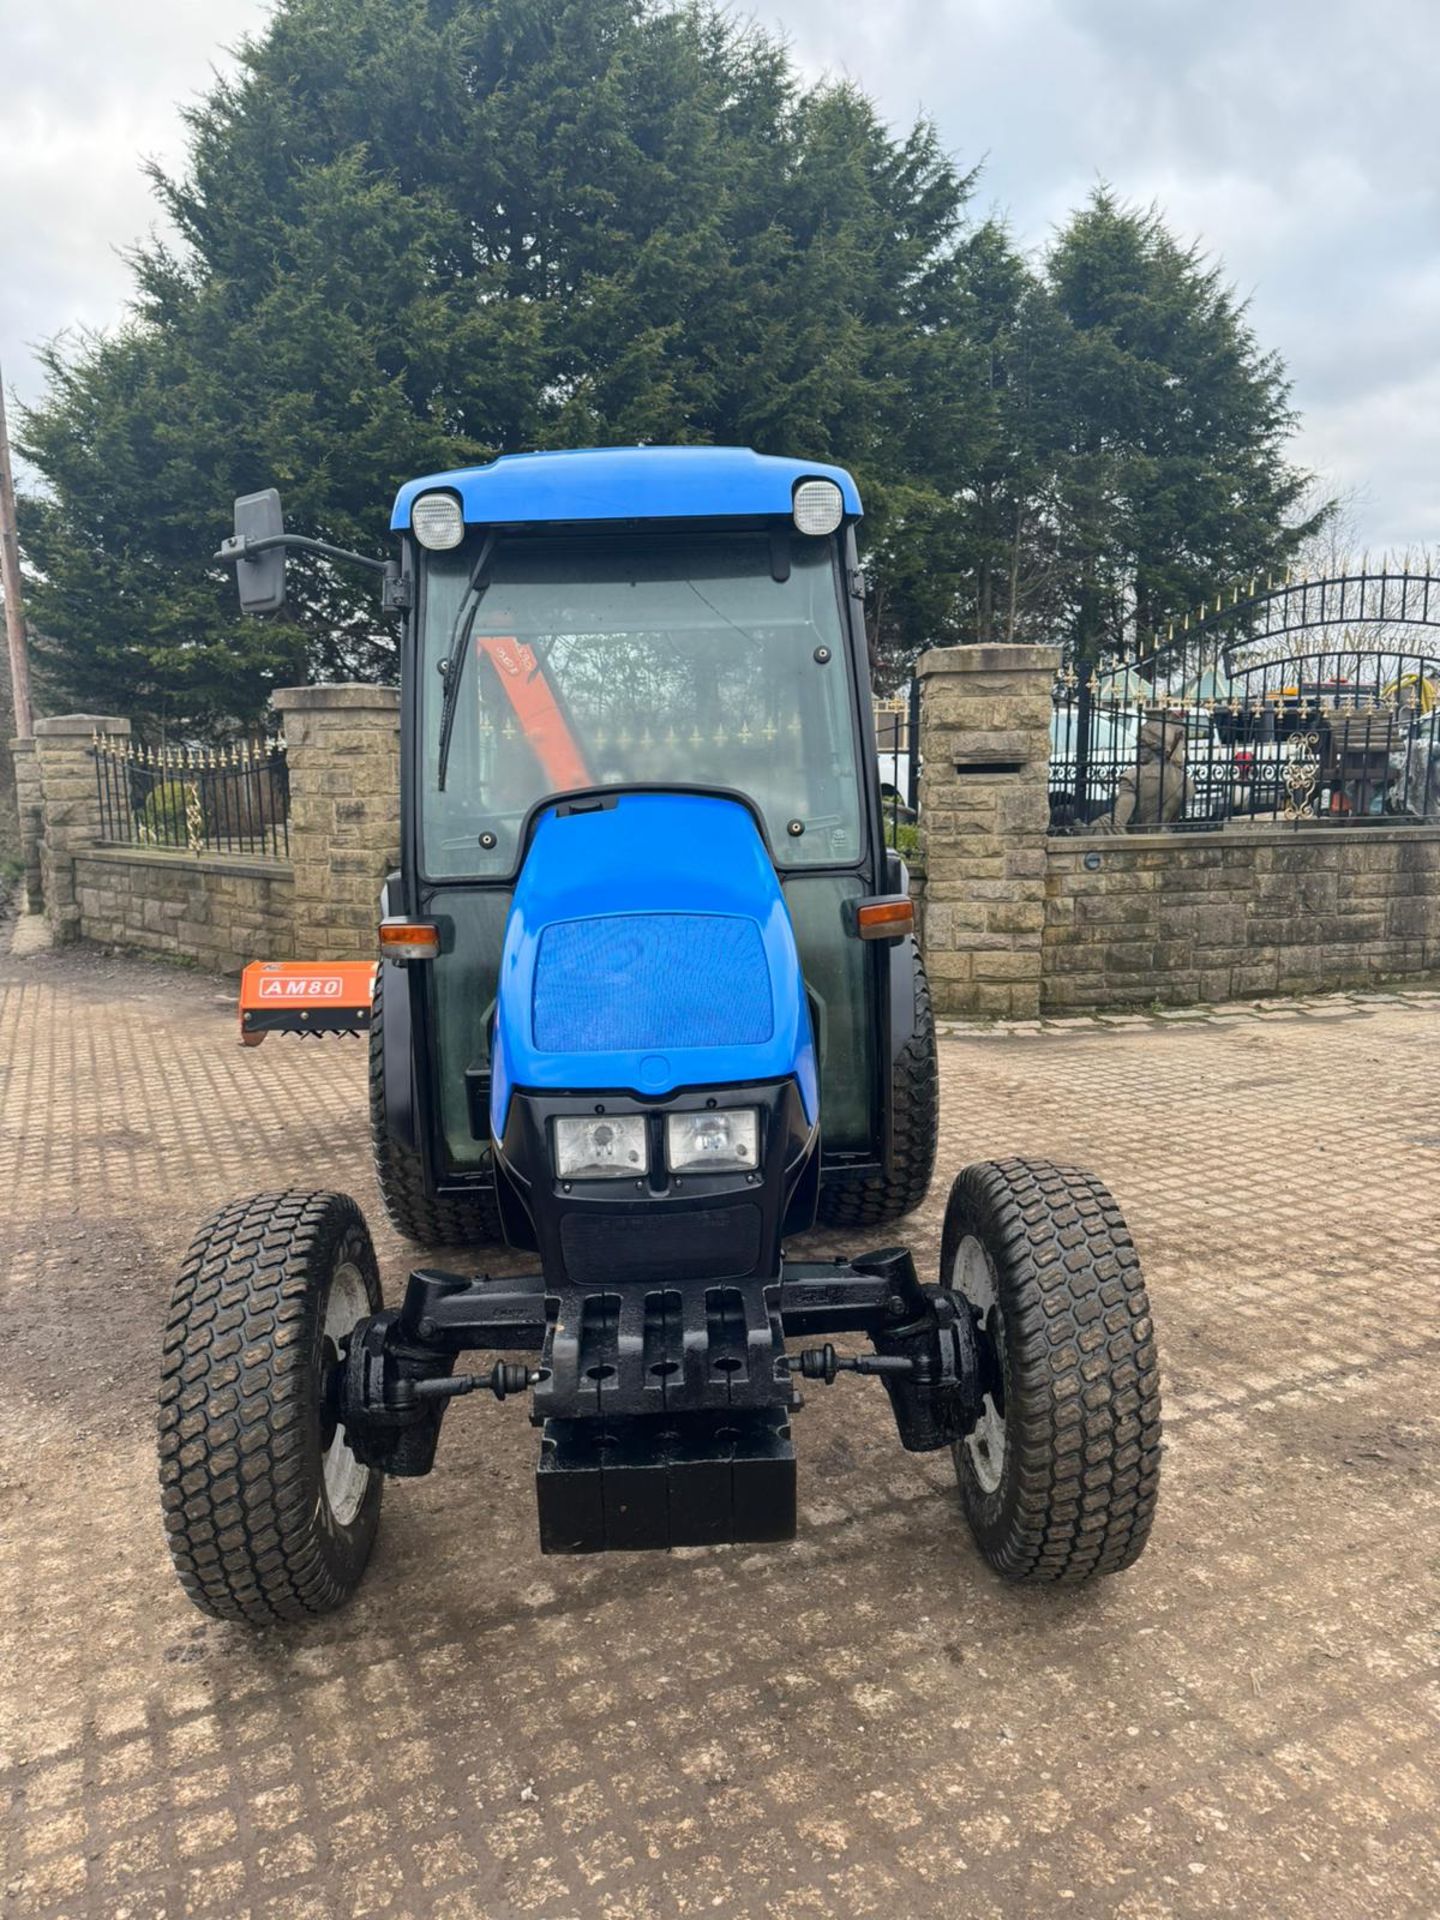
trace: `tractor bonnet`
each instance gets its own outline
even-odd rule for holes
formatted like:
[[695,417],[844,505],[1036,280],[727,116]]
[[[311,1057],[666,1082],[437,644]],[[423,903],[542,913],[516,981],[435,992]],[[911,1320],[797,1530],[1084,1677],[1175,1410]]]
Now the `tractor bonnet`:
[[497,1140],[504,1135],[512,1090],[627,1089],[642,1097],[663,1097],[679,1089],[797,1078],[808,1121],[814,1125],[819,1103],[810,1019],[790,917],[774,869],[750,811],[741,801],[697,793],[632,791],[559,801],[540,814],[514,894],[501,961],[494,1039],[490,1121]]

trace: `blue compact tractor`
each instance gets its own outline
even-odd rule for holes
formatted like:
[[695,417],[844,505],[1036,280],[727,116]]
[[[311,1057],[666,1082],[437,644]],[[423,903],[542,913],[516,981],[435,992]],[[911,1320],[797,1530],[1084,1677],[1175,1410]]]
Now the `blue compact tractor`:
[[[871,1231],[916,1208],[931,1182],[937,1126],[936,1043],[903,865],[884,840],[855,535],[861,501],[845,471],[733,449],[680,448],[523,455],[405,485],[394,508],[400,559],[380,562],[385,607],[403,617],[401,865],[385,885],[377,968],[262,967],[242,995],[242,1033],[369,1029],[373,1147],[382,1200],[399,1232],[424,1246],[505,1245],[534,1255],[532,1275],[496,1278],[420,1265],[388,1308],[363,1216],[343,1194],[294,1190],[235,1201],[201,1229],[177,1283],[166,1339],[160,1413],[161,1490],[172,1552],[186,1591],[211,1614],[265,1623],[332,1609],[356,1588],[375,1540],[383,1478],[429,1473],[450,1401],[475,1392],[527,1402],[538,1436],[540,1547],[554,1553],[786,1540],[797,1527],[793,1420],[805,1385],[876,1375],[907,1450],[952,1450],[965,1514],[986,1560],[1014,1580],[1071,1581],[1128,1567],[1144,1547],[1155,1502],[1159,1448],[1158,1363],[1140,1266],[1114,1200],[1089,1175],[1029,1160],[970,1165],[949,1193],[937,1283],[923,1283],[903,1246],[818,1262],[787,1259],[786,1240],[816,1224]],[[358,559],[284,531],[277,496],[244,497],[224,549],[252,612],[283,604],[287,547]]]

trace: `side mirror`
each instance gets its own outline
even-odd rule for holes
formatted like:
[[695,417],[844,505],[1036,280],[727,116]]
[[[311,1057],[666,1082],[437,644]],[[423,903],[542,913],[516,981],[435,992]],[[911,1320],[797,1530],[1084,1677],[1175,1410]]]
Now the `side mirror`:
[[[236,561],[236,577],[242,612],[252,614],[277,612],[285,603],[286,567],[283,512],[278,491],[273,488],[236,498],[234,505],[234,542],[241,556]],[[259,552],[245,551],[253,543],[274,539],[276,543]]]
[[242,613],[253,614],[277,612],[285,604],[286,554],[289,548],[377,571],[383,578],[382,604],[385,611],[403,613],[410,607],[409,583],[398,563],[360,554],[312,537],[285,533],[280,497],[276,489],[267,490],[236,498],[234,505],[234,531],[213,557],[216,563],[235,565]]

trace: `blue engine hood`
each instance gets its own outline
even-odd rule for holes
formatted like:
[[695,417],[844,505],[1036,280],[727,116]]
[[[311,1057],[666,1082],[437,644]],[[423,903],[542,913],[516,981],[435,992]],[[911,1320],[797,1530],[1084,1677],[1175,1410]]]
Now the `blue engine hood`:
[[592,811],[545,810],[536,825],[514,894],[502,952],[492,1063],[491,1122],[494,1137],[502,1137],[514,1087],[550,1092],[601,1089],[661,1097],[680,1089],[796,1077],[811,1125],[819,1110],[810,1016],[790,916],[772,863],[748,808],[737,801],[697,794],[621,792]]

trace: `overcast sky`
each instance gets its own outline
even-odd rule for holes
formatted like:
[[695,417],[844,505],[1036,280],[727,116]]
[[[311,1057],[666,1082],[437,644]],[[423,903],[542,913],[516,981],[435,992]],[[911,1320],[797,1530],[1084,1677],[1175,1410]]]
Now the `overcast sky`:
[[[1304,421],[1296,453],[1338,489],[1355,492],[1359,533],[1376,549],[1440,540],[1440,119],[1440,4],[1435,0],[877,0],[761,0],[756,17],[786,32],[804,69],[847,72],[899,123],[926,110],[963,166],[984,161],[977,207],[1004,211],[1022,240],[1034,245],[1102,176],[1129,199],[1159,202],[1178,231],[1203,241],[1249,298],[1259,338],[1287,361]],[[11,398],[38,394],[34,344],[67,327],[112,325],[124,302],[128,276],[118,253],[154,221],[142,156],[176,164],[184,150],[178,106],[204,89],[229,44],[264,21],[265,0],[0,0],[0,357]]]

